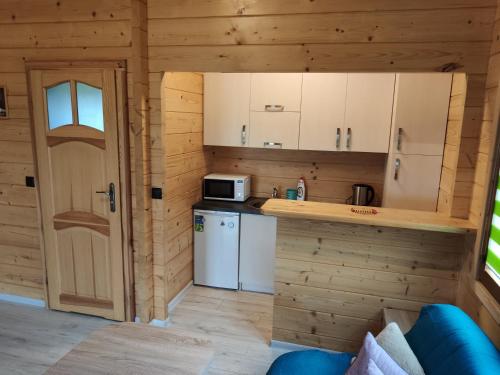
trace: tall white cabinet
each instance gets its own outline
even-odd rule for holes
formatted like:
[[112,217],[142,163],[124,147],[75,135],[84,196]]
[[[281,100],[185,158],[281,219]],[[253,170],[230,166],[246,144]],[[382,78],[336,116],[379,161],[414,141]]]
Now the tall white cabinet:
[[406,73],[397,75],[396,82],[395,99],[389,156],[387,165],[383,199],[383,206],[386,207],[433,211],[437,210],[437,205],[447,121],[452,78],[451,74],[436,74]]
[[247,147],[249,144],[250,128],[250,97],[251,73],[205,73],[204,78],[204,145]]

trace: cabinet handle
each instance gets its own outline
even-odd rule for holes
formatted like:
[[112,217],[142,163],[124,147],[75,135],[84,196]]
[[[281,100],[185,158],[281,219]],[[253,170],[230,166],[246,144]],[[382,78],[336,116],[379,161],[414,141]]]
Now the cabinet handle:
[[242,126],[241,135],[241,144],[244,145],[246,144],[246,135],[247,137],[246,130],[246,125],[244,125]]
[[396,159],[395,160],[395,165],[394,180],[398,180],[400,167],[401,163],[400,159],[398,158]]
[[351,147],[351,137],[352,133],[351,128],[348,128],[347,131],[346,143],[346,147],[349,148]]
[[336,148],[339,149],[341,144],[341,129],[339,128],[337,128],[336,137]]
[[264,147],[267,148],[276,148],[281,149],[282,147],[282,143],[278,142],[264,142]]
[[284,108],[286,108],[282,105],[265,105],[265,111],[270,112],[280,112],[284,111]]
[[403,130],[402,128],[398,128],[397,143],[397,151],[401,151],[401,146],[402,140]]

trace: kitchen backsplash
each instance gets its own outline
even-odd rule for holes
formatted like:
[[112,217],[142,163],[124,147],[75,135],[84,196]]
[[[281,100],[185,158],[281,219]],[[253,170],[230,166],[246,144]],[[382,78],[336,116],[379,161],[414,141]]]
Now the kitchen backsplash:
[[211,146],[205,146],[209,156],[209,168],[211,172],[247,174],[252,175],[251,195],[270,198],[274,186],[278,187],[283,198],[287,188],[296,188],[298,178],[304,176],[306,183],[308,200],[338,203],[345,203],[346,199],[351,196],[351,186],[355,183],[364,183],[372,185],[376,192],[374,205],[380,205],[383,189],[386,155],[369,153],[305,151],[239,148]]

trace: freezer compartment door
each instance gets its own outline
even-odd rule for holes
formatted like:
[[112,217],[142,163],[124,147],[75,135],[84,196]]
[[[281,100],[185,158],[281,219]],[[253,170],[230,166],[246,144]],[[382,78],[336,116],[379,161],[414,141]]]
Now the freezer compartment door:
[[201,285],[238,290],[239,241],[239,214],[202,211],[194,211],[194,244],[195,248],[194,271],[194,284]]

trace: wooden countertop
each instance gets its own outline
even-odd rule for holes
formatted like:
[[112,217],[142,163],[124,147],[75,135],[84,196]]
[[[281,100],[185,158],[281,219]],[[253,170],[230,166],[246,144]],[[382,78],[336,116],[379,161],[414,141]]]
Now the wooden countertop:
[[316,220],[390,227],[451,233],[464,233],[475,232],[477,227],[467,220],[448,217],[437,213],[431,212],[373,207],[352,206],[350,205],[304,201],[297,201],[281,199],[270,199],[260,208],[265,215],[289,218]]

